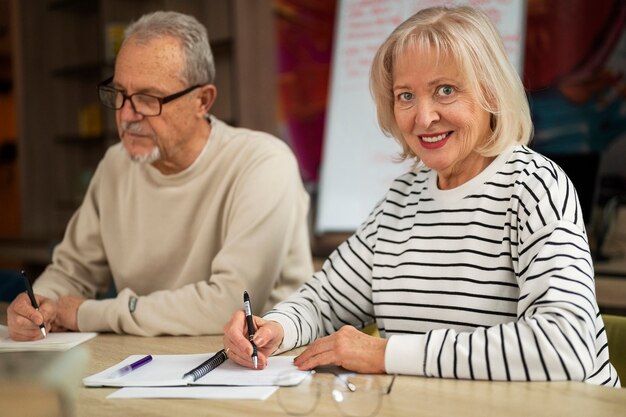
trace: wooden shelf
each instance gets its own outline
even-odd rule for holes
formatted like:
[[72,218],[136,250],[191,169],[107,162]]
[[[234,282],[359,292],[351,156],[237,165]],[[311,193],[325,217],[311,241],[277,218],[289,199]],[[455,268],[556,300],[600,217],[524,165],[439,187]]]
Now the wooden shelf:
[[55,142],[62,144],[74,144],[90,146],[94,146],[101,145],[105,143],[107,139],[111,138],[111,135],[105,134],[100,135],[96,136],[83,136],[76,134],[68,134],[64,135],[60,135],[55,137]]
[[68,211],[67,210],[73,211],[77,209],[80,205],[82,201],[82,199],[76,198],[65,198],[61,199],[61,198],[56,200],[55,205],[58,210]]
[[211,40],[210,41],[211,50],[214,56],[226,55],[230,55],[232,50],[232,43],[233,45],[232,39],[228,38],[229,39],[220,39],[215,41]]
[[78,13],[94,13],[98,11],[98,2],[93,0],[54,0],[49,2],[47,6],[48,10],[53,11],[75,12]]
[[30,262],[46,264],[50,262],[51,258],[52,249],[59,238],[42,238],[0,238],[0,260],[7,261]]
[[51,73],[53,77],[63,78],[102,78],[102,70],[109,68],[112,72],[114,67],[112,63],[104,62],[96,62],[94,63],[89,63],[70,65],[53,69]]

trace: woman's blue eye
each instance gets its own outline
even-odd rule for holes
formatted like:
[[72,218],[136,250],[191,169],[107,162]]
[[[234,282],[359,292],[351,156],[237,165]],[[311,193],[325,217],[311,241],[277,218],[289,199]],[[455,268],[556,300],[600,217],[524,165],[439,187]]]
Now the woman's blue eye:
[[398,95],[399,100],[404,101],[408,101],[412,99],[413,98],[413,94],[408,92],[403,92]]
[[438,88],[437,94],[444,97],[452,95],[454,93],[454,89],[453,87],[448,85],[445,85]]

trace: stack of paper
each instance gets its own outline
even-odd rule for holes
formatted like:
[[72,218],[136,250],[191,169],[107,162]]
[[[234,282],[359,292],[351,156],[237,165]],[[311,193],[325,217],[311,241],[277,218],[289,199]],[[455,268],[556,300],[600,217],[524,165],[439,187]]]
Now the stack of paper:
[[86,341],[96,336],[98,333],[76,332],[54,332],[48,333],[47,337],[43,339],[34,341],[15,341],[9,338],[7,326],[0,325],[0,352],[40,351],[65,351]]

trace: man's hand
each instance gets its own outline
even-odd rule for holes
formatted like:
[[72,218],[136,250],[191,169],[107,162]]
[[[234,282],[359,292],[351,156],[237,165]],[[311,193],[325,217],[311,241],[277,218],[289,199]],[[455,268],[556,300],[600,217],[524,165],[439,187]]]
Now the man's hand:
[[43,337],[39,327],[40,324],[44,323],[47,333],[51,331],[53,323],[57,316],[57,303],[48,298],[34,294],[39,306],[39,311],[33,308],[29,298],[25,292],[16,297],[14,301],[7,307],[7,321],[10,338],[17,341],[26,341],[42,339]]
[[85,300],[85,298],[74,296],[61,296],[58,301],[58,309],[53,329],[59,331],[61,330],[78,331],[77,318],[78,309]]

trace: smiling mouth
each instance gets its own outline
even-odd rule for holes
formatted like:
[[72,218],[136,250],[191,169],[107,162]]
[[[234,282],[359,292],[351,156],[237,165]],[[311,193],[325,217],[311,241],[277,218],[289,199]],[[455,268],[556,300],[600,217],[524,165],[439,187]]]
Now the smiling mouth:
[[448,137],[453,132],[445,132],[447,133],[443,133],[436,135],[427,136],[425,135],[419,136],[422,141],[429,143],[435,143],[440,141]]

